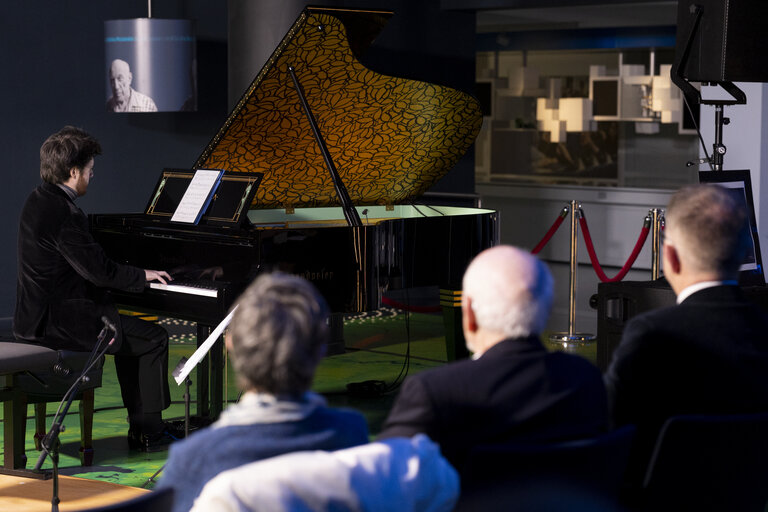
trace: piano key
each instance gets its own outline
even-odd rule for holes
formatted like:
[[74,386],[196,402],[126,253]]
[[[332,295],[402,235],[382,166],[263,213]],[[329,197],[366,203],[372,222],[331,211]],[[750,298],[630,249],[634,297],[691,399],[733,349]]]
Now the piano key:
[[183,283],[176,283],[172,282],[167,284],[152,282],[150,284],[150,288],[175,293],[180,293],[211,297],[218,297],[218,289],[201,283],[193,283],[189,282]]

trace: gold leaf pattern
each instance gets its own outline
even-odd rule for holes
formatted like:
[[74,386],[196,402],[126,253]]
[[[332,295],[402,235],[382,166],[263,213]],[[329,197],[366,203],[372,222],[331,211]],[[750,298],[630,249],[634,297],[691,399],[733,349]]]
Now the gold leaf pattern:
[[452,168],[473,142],[480,128],[482,116],[478,102],[467,94],[442,86],[378,74],[361,65],[350,49],[344,24],[337,18],[325,13],[304,11],[220,131],[195,164],[196,168],[215,168],[244,172],[261,172],[265,175],[251,207],[260,208],[335,206],[339,204],[334,187],[288,71],[288,66],[293,66],[332,158],[354,204],[362,205],[403,203],[422,194]]

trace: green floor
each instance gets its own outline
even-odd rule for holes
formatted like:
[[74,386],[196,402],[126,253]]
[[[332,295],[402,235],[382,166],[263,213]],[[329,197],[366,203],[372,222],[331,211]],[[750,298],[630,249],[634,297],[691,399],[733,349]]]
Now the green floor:
[[[346,392],[346,383],[380,379],[389,385],[406,372],[413,373],[445,362],[446,358],[441,315],[413,314],[406,321],[406,315],[384,309],[373,314],[346,318],[344,331],[347,353],[326,357],[317,369],[314,390],[325,395],[329,403],[335,406],[352,407],[365,414],[372,435],[377,433],[397,391],[377,398],[350,397]],[[125,485],[153,487],[146,481],[161,468],[168,452],[148,454],[129,451],[126,439],[127,425],[112,358],[108,357],[104,366],[103,385],[95,393],[94,438],[94,466],[82,467],[79,462],[80,430],[76,401],[64,423],[67,430],[61,434],[60,474],[109,481]],[[190,326],[178,326],[164,319],[163,323],[171,334],[170,365],[172,369],[181,357],[191,355],[195,348],[195,340]],[[177,386],[171,377],[172,404],[163,417],[180,419],[184,417],[183,386]],[[26,440],[27,467],[33,467],[39,453],[35,450],[32,437],[34,431],[33,410],[30,406]],[[234,374],[228,364],[225,392],[228,401],[234,401],[239,397]],[[48,424],[58,404],[50,403],[48,407]],[[410,344],[410,353],[407,368],[405,354]],[[49,459],[43,467],[51,468]],[[192,385],[192,400],[196,399]]]
[[[346,390],[347,383],[378,379],[388,384],[395,383],[405,375],[445,363],[446,355],[442,317],[434,314],[403,314],[387,308],[373,313],[345,319],[344,331],[347,353],[324,358],[318,369],[313,390],[323,394],[332,406],[355,408],[365,415],[372,437],[377,433],[396,395],[396,391],[374,398],[351,397]],[[108,357],[104,368],[103,385],[96,392],[96,412],[94,416],[94,466],[81,467],[79,461],[80,432],[76,401],[65,421],[66,431],[61,434],[60,474],[109,481],[125,485],[151,488],[153,484],[149,479],[163,466],[168,452],[148,454],[129,451],[126,439],[127,428],[126,413],[122,405],[112,358]],[[170,364],[172,369],[183,355],[187,357],[194,351],[195,341],[192,328],[164,318],[162,322],[171,333]],[[184,418],[183,389],[171,379],[172,406],[164,413],[165,419]],[[26,447],[29,467],[33,467],[38,455],[33,443],[34,425],[31,416],[27,425]],[[236,401],[238,394],[234,374],[228,366],[225,390],[227,401]],[[576,352],[594,361],[594,345]],[[47,414],[52,415],[58,405],[50,403]],[[49,459],[43,468],[51,468]]]

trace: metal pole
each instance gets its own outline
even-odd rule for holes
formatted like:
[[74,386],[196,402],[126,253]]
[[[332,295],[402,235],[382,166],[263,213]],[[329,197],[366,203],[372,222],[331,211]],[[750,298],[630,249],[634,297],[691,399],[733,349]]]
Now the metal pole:
[[726,124],[724,116],[724,108],[722,104],[716,105],[715,118],[715,141],[713,145],[713,149],[712,158],[714,171],[719,171],[723,170],[724,156],[726,152],[726,147],[723,143],[723,125]]
[[569,324],[567,332],[554,333],[550,335],[549,340],[552,342],[562,343],[563,347],[567,348],[585,344],[595,340],[595,336],[587,333],[576,333],[575,328],[576,306],[576,286],[578,262],[578,247],[577,243],[578,237],[578,219],[580,215],[581,207],[575,199],[570,202],[571,214],[570,253],[569,306]]
[[577,221],[577,212],[580,207],[576,201],[572,199],[571,204],[571,219],[570,242],[570,268],[569,291],[569,329],[568,331],[569,337],[573,337],[574,333],[576,306],[575,305],[576,286],[578,245],[577,230],[578,226]]
[[652,241],[651,245],[652,251],[652,280],[660,279],[661,275],[661,231],[664,220],[663,210],[658,208],[654,208],[648,211],[652,221]]

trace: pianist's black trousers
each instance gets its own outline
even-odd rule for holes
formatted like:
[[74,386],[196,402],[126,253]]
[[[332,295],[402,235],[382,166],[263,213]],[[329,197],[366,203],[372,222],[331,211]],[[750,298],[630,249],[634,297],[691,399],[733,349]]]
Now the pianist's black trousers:
[[131,423],[141,424],[143,416],[150,416],[159,418],[160,412],[170,406],[170,394],[168,380],[168,335],[164,328],[156,324],[121,314],[122,343],[118,351],[114,353],[116,371],[124,404],[128,412]]

